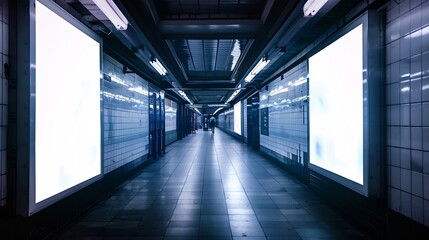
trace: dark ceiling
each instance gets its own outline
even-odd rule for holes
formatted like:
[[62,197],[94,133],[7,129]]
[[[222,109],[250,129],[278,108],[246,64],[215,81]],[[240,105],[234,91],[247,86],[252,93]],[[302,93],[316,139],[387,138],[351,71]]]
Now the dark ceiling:
[[[103,37],[106,52],[117,58],[126,66],[160,88],[166,90],[167,95],[187,103],[179,94],[179,90],[184,92],[201,113],[211,114],[219,107],[209,107],[208,104],[224,104],[237,89],[239,94],[229,103],[233,103],[252,94],[270,81],[282,74],[286,65],[341,19],[346,19],[346,14],[360,4],[367,2],[360,0],[330,0],[314,17],[308,18],[303,16],[303,6],[306,1],[287,0],[113,0],[129,21],[129,28],[124,31],[118,31],[114,27],[91,0],[59,0],[62,5]],[[271,61],[251,82],[247,83],[243,80],[257,63],[264,57]],[[148,62],[153,57],[158,58],[168,73],[164,76],[159,75]]]

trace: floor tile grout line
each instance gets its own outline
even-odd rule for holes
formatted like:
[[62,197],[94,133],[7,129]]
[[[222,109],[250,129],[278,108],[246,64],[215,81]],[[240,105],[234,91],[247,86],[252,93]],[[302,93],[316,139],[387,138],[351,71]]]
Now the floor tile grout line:
[[[230,155],[228,155],[228,151],[225,151],[227,155],[230,162],[231,162],[231,166],[233,167],[235,174],[240,182],[241,187],[242,187],[247,199],[247,200],[252,208],[252,210],[255,216],[258,220],[258,223],[260,227],[264,233],[264,237],[267,239],[268,237],[265,231],[264,231],[260,222],[256,215],[254,208],[250,200],[246,190],[243,185],[242,182],[241,178],[238,176],[237,172],[236,167],[233,163],[231,159]],[[245,165],[248,170],[252,175],[255,179],[256,179],[253,173],[252,174],[249,168],[248,168],[246,164]],[[230,221],[230,225],[231,227],[231,223]],[[222,148],[225,149],[225,147]],[[242,159],[241,161],[243,162]],[[232,228],[231,231],[232,233]],[[223,144],[222,146],[224,146]]]

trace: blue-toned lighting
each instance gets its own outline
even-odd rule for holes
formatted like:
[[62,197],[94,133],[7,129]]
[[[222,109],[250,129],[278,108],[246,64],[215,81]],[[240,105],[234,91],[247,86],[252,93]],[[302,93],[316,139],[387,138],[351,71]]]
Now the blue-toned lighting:
[[150,61],[150,63],[155,70],[157,70],[157,71],[161,76],[166,75],[167,71],[159,61],[157,58],[152,58],[154,59]]
[[327,0],[308,0],[304,5],[303,9],[304,17],[311,17],[315,16],[318,11],[329,1]]
[[271,61],[269,60],[264,57],[265,58],[262,58],[249,74],[246,76],[245,80],[246,82],[250,82],[266,65]]
[[106,16],[112,23],[118,31],[119,30],[127,30],[128,25],[128,21],[124,15],[119,9],[116,5],[113,0],[92,0],[97,6]]

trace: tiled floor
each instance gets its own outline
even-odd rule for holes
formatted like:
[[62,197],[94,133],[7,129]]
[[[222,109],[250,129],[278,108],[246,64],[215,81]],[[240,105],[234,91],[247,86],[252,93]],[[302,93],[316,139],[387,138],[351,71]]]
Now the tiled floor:
[[214,135],[209,132],[200,131],[168,146],[165,154],[157,161],[121,185],[112,195],[107,197],[61,234],[60,239],[161,239],[168,240],[217,239],[249,240],[276,239],[304,240],[323,239],[329,240],[344,239],[369,239],[337,214],[302,183],[245,145],[218,129]]

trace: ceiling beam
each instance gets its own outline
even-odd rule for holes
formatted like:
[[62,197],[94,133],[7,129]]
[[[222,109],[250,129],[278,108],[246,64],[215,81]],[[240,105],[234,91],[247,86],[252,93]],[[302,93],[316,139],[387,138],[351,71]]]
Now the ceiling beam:
[[172,39],[179,38],[183,38],[190,39],[194,38],[201,39],[206,39],[215,38],[213,39],[228,38],[238,39],[247,38],[254,38],[258,33],[263,25],[260,20],[197,20],[199,21],[191,20],[165,20],[158,23],[161,34],[166,38]]

